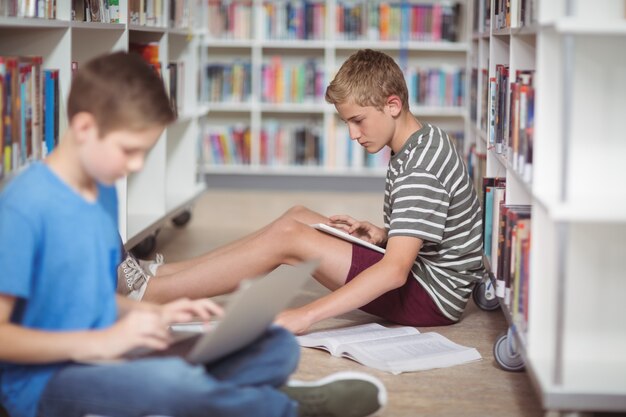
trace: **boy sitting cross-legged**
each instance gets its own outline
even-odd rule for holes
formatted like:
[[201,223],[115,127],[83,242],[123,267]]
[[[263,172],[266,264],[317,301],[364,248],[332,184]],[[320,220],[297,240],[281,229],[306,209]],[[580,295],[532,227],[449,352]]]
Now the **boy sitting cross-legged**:
[[168,325],[198,316],[206,319],[222,310],[210,301],[181,299],[159,306],[116,296],[117,268],[121,258],[117,221],[117,202],[114,181],[141,168],[146,154],[174,117],[160,77],[137,55],[120,52],[97,57],[82,67],[74,77],[68,100],[69,126],[58,147],[45,161],[34,163],[7,185],[0,196],[0,401],[12,417],[82,417],[89,414],[113,417],[168,416],[257,416],[364,416],[375,412],[385,403],[385,390],[378,380],[363,374],[335,374],[316,384],[284,384],[298,363],[299,349],[290,333],[276,325],[250,345],[218,361],[200,366],[192,365],[173,355],[106,363],[92,363],[117,359],[137,347],[164,350],[171,342]]

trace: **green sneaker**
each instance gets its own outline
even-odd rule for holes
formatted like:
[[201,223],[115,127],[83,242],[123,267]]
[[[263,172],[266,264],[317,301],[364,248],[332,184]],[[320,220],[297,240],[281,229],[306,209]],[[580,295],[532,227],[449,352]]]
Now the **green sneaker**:
[[387,392],[383,384],[379,379],[367,374],[358,372],[339,372],[316,381],[309,382],[295,381],[290,381],[280,390],[299,403],[299,417],[361,417],[370,416],[383,408],[387,401]]

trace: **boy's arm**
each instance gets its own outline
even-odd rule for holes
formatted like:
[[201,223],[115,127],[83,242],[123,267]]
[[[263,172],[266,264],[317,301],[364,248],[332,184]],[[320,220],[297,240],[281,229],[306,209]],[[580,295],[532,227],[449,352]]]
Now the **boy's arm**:
[[299,308],[287,311],[280,315],[277,322],[295,333],[302,333],[315,323],[359,308],[387,292],[402,286],[406,281],[411,268],[424,241],[415,237],[397,236],[389,239],[384,257],[377,263],[362,272],[348,283],[327,295]]
[[70,360],[79,361],[116,358],[136,347],[146,347],[154,349],[163,349],[168,346],[169,336],[167,328],[162,322],[160,316],[143,312],[130,315],[123,320],[108,328],[99,330],[75,331],[48,331],[31,329],[11,323],[10,318],[17,298],[11,296],[0,294],[0,341],[0,360],[7,362],[37,364],[57,362]]
[[152,303],[133,300],[120,294],[116,294],[116,300],[118,309],[118,313],[120,317],[124,316],[131,311],[136,311],[140,310],[149,311],[158,311],[158,306]]

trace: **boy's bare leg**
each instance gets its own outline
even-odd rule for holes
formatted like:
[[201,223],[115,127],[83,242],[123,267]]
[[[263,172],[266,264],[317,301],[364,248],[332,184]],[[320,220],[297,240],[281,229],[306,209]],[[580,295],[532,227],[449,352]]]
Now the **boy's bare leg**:
[[157,276],[162,277],[176,274],[182,271],[203,263],[212,258],[235,248],[251,240],[266,230],[272,224],[270,224],[237,240],[233,241],[206,253],[196,257],[175,262],[169,262],[160,266],[157,271]]
[[159,277],[171,275],[175,274],[181,271],[203,263],[210,259],[236,248],[250,241],[258,236],[284,217],[289,216],[301,222],[310,224],[328,221],[327,217],[300,206],[294,206],[280,217],[262,228],[234,241],[199,256],[185,260],[163,264],[158,268],[157,273]]
[[322,284],[333,291],[344,284],[351,262],[352,247],[349,243],[313,229],[309,224],[328,221],[326,217],[303,207],[298,206],[290,209],[273,222],[259,230],[235,242],[219,248],[193,260],[187,268],[169,274],[167,270],[159,272],[158,278],[150,280],[144,297],[147,301],[164,302],[181,297],[200,298],[227,293],[235,289],[242,279],[258,276],[267,273],[282,264],[294,264],[313,259],[319,259],[321,263],[313,276]]

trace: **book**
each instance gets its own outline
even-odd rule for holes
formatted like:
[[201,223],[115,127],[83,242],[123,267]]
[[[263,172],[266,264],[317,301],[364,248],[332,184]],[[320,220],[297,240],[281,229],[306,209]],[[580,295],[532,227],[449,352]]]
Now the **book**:
[[504,228],[502,231],[504,243],[501,257],[498,266],[498,279],[504,280],[504,304],[510,306],[512,288],[511,283],[514,278],[515,260],[517,240],[518,222],[524,219],[529,219],[531,214],[531,209],[529,205],[505,205],[501,207],[504,224]]
[[5,148],[4,139],[4,117],[5,99],[5,95],[4,91],[5,89],[4,82],[6,70],[4,59],[1,55],[0,58],[0,181],[4,175],[4,146]]
[[351,235],[341,230],[325,224],[320,223],[310,225],[314,228],[323,232],[353,243],[355,243],[368,248],[384,254],[385,253],[385,249],[364,240]]
[[491,265],[492,248],[493,216],[494,196],[496,188],[505,189],[506,183],[506,179],[503,177],[482,177],[482,193],[481,197],[483,212],[482,210],[483,220],[483,249],[486,257]]
[[86,6],[85,4],[85,0],[72,0],[72,20],[77,21],[81,21],[81,22],[86,20],[85,11]]
[[98,0],[88,0],[90,22],[104,22],[103,17],[103,12],[100,1]]
[[110,0],[109,6],[110,12],[110,23],[120,23],[120,9],[119,0]]
[[512,246],[514,250],[511,265],[511,289],[510,294],[512,307],[511,310],[514,320],[516,324],[518,317],[523,311],[521,307],[523,300],[523,296],[522,292],[525,279],[525,269],[524,265],[528,254],[524,248],[528,243],[530,239],[531,218],[517,220],[516,244]]
[[45,157],[51,152],[58,143],[58,126],[59,122],[58,99],[59,92],[58,87],[59,70],[55,69],[47,69],[43,71],[43,128],[43,142],[45,146],[43,146],[42,155]]
[[497,98],[497,90],[496,77],[489,77],[489,99],[488,122],[488,143],[490,147],[495,147],[496,142],[495,135],[496,118]]
[[493,208],[493,203],[494,187],[490,185],[486,185],[484,189],[485,189],[484,194],[483,217],[483,229],[484,227],[483,236],[483,252],[490,262],[491,259],[491,250],[492,238],[493,224],[491,220],[493,216],[492,212]]
[[454,366],[482,359],[480,353],[474,348],[463,346],[455,343],[435,332],[421,333],[415,328],[407,326],[397,327],[386,327],[376,323],[370,323],[351,327],[313,332],[296,338],[300,346],[326,350],[333,356],[351,359],[365,366],[396,374]]
[[[491,222],[491,253],[488,257],[494,276],[497,274],[496,268],[498,260],[498,248],[500,229],[500,206],[504,203],[506,190],[505,187],[500,187],[496,186],[493,190],[493,199],[491,203],[491,215],[492,213]],[[503,297],[504,291],[503,293],[504,288],[501,288],[502,293],[498,293],[498,297]],[[490,221],[487,218],[486,221]]]

